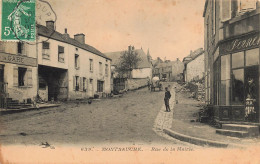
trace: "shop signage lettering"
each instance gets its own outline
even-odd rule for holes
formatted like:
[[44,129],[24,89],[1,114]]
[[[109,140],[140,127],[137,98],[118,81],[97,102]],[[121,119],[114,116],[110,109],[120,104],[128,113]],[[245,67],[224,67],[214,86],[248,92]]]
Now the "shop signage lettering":
[[251,36],[253,35],[247,36],[230,41],[226,42],[223,44],[222,44],[221,48],[221,52],[224,53],[231,53],[235,51],[238,51],[255,47],[258,47],[260,44],[260,39],[259,34],[254,34],[256,35]]
[[35,66],[33,67],[37,66],[37,63],[35,58],[32,58],[24,56],[15,55],[3,53],[0,53],[0,60],[1,62],[5,62],[9,63],[18,64],[30,66]]

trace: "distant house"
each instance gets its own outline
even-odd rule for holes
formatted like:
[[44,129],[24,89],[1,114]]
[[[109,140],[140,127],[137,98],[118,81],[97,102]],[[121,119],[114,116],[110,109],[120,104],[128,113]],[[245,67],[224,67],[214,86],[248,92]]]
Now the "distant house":
[[183,62],[182,62],[178,59],[175,61],[169,61],[161,62],[163,61],[158,61],[154,67],[153,74],[153,76],[156,76],[160,78],[161,79],[167,79],[165,80],[170,81],[180,80],[183,78],[179,77],[183,74],[184,66]]
[[190,55],[184,58],[183,57],[183,61],[185,66],[184,72],[184,76],[185,82],[189,82],[195,80],[195,81],[203,78],[204,76],[205,69],[204,68],[204,51],[201,47],[200,49],[198,49],[193,52],[191,51]]
[[[152,74],[152,65],[150,61],[150,56],[148,52],[147,56],[143,50],[144,49],[134,49],[134,47],[133,46],[129,46],[128,49],[128,51],[132,51],[136,52],[141,60],[138,62],[137,67],[133,69],[131,73],[131,77],[134,79],[143,79],[148,77],[151,78]],[[111,68],[112,72],[113,70],[113,75],[114,77],[118,77],[118,74],[115,69],[118,64],[119,64],[120,60],[120,57],[127,51],[119,51],[115,52],[111,52],[105,53],[106,56],[112,59]]]
[[[135,89],[146,86],[147,84],[147,76],[150,80],[152,77],[152,70],[151,57],[148,50],[147,56],[141,47],[141,49],[136,49],[132,46],[128,46],[128,50],[122,51],[113,52],[105,53],[106,56],[112,59],[111,65],[111,69],[112,77],[111,81],[113,84],[112,89],[113,87],[113,92],[116,93],[120,91],[120,90],[129,89]],[[129,78],[125,75],[121,75],[117,72],[116,68],[120,62],[120,57],[127,51],[133,51],[139,55],[137,56],[141,59],[137,64],[136,68],[135,68],[130,72],[131,74],[131,78]]]

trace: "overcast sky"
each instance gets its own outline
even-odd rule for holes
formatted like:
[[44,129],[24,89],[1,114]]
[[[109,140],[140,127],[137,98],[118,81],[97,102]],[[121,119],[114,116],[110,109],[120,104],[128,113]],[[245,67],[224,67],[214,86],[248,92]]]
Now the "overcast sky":
[[47,0],[52,6],[57,15],[56,29],[63,34],[64,28],[68,28],[68,33],[72,36],[77,33],[84,33],[86,36],[86,43],[93,46],[98,49],[103,53],[108,52],[119,51],[127,49],[128,45],[132,45],[139,49],[141,46],[146,53],[149,47],[150,53],[153,58],[159,57],[174,60],[177,58],[181,59],[189,54],[190,50],[194,50],[203,46],[204,39],[203,34],[204,28],[202,15],[205,1],[203,0]]

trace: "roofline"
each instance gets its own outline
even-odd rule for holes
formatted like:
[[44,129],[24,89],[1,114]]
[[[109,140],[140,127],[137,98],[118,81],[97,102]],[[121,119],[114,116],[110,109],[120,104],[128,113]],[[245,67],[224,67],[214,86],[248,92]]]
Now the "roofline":
[[[40,36],[46,37],[54,40],[62,42],[67,44],[72,45],[76,47],[84,50],[92,53],[101,57],[112,61],[113,60],[108,57],[102,56],[98,54],[88,50],[82,48],[68,42],[60,40],[53,38],[51,37],[53,36],[46,36],[42,34],[39,34],[37,31],[37,35]],[[59,32],[55,30],[54,31],[56,32],[62,35],[64,35]],[[74,40],[77,41],[75,39],[71,38],[69,38]],[[101,53],[104,55],[106,55],[104,53],[100,52]],[[46,26],[41,25],[41,26],[46,27]],[[87,45],[86,43],[85,45]]]
[[194,60],[198,57],[202,55],[205,51],[204,50],[202,51],[197,55],[186,63],[187,64]]
[[208,0],[205,1],[205,2],[203,14],[203,17],[205,17],[206,12],[208,4],[207,6],[208,2]]

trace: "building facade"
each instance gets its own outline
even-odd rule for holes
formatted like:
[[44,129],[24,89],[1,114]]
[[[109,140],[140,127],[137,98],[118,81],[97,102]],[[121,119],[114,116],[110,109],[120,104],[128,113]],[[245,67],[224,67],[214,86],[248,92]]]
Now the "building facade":
[[96,94],[100,96],[103,96],[111,92],[110,85],[110,65],[111,59],[107,57],[102,53],[90,45],[85,44],[85,34],[76,34],[73,39],[68,34],[66,28],[64,35],[54,30],[54,21],[47,21],[45,26],[41,25],[37,25],[37,39],[36,44],[29,44],[22,42],[1,42],[0,62],[1,66],[1,83],[2,89],[1,93],[6,97],[20,101],[20,102],[26,99],[34,99],[37,95],[44,101],[48,101],[82,99],[92,97]]
[[161,79],[166,79],[168,81],[175,81],[182,80],[182,76],[184,68],[184,63],[178,59],[175,61],[169,61],[161,62],[157,63],[157,64],[154,68],[153,72],[153,76],[156,76],[160,78]]
[[205,36],[204,40],[205,58],[205,83],[207,103],[213,106],[214,117],[217,122],[222,123],[229,122],[233,123],[238,122],[259,123],[260,119],[259,104],[259,51],[260,53],[259,46],[260,42],[259,35],[259,27],[260,19],[259,15],[260,11],[260,1],[234,0],[205,0],[204,19]]
[[184,73],[185,78],[185,82],[195,81],[203,79],[204,77],[205,70],[204,65],[204,52],[201,48],[200,51],[193,56],[192,59],[185,63],[185,75]]

